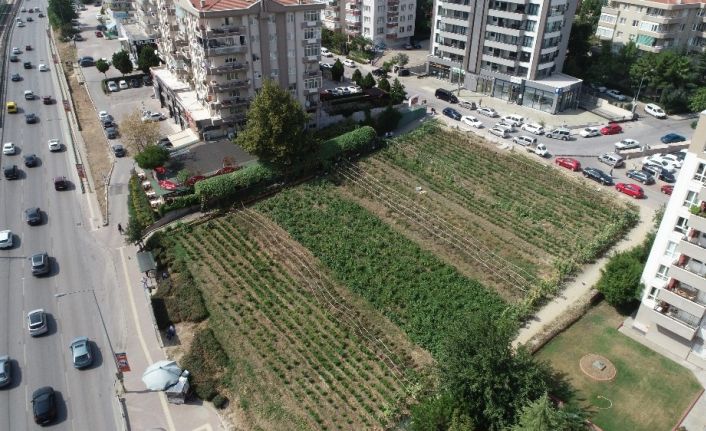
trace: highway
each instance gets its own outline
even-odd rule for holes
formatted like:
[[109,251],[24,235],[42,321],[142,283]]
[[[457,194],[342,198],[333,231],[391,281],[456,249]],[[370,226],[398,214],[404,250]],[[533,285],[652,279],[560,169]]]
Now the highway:
[[[16,101],[20,109],[17,114],[5,113],[1,142],[12,142],[20,148],[17,155],[2,155],[2,166],[15,164],[23,171],[18,180],[0,179],[0,230],[10,229],[14,234],[15,247],[0,252],[0,355],[9,355],[12,360],[13,383],[0,390],[0,431],[40,429],[33,421],[30,399],[33,391],[42,386],[52,386],[58,393],[58,416],[52,428],[60,430],[116,429],[114,393],[115,367],[100,313],[110,322],[112,313],[120,313],[113,297],[117,288],[115,271],[108,252],[92,236],[86,202],[71,156],[70,142],[58,83],[50,53],[47,32],[48,20],[29,13],[17,13],[24,20],[31,15],[34,20],[21,28],[13,27],[9,46],[21,49],[20,62],[7,63],[5,101]],[[72,338],[86,335],[92,342],[95,359],[93,366],[84,370],[73,369],[69,346]],[[49,316],[49,332],[41,337],[30,337],[26,322],[27,311],[44,308]],[[48,251],[52,271],[46,276],[38,278],[31,275],[29,256],[40,251]],[[44,219],[39,226],[29,226],[24,220],[24,209],[39,205]],[[57,176],[66,176],[72,184],[67,191],[54,191],[53,179]],[[24,167],[23,156],[34,153],[41,159],[38,167]],[[53,138],[61,139],[64,151],[51,153],[46,142]],[[32,112],[40,118],[38,124],[26,124],[24,114]],[[39,97],[50,94],[56,103],[45,106]],[[34,100],[24,100],[24,90],[32,90],[38,97]],[[24,78],[18,82],[11,82],[9,76],[17,72]],[[37,70],[40,63],[48,64],[50,70],[45,72]],[[23,69],[23,61],[32,61],[33,69]],[[25,1],[22,7],[36,7],[38,3]],[[25,45],[31,45],[33,49],[26,52]],[[46,15],[46,3],[40,5]]]

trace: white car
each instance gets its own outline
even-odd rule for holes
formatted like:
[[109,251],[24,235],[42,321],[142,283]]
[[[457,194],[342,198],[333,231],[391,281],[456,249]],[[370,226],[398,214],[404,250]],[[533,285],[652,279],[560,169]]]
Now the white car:
[[333,57],[334,55],[326,48],[322,47],[320,51],[322,56],[327,57]]
[[48,148],[50,152],[52,152],[61,151],[62,147],[62,145],[58,139],[50,139],[48,142]]
[[12,50],[12,54],[15,54],[16,55],[21,53],[18,47],[13,47]]
[[352,68],[356,68],[357,67],[356,63],[352,60],[348,59],[345,59],[343,62],[344,65]]
[[107,119],[110,114],[106,111],[99,111],[98,116],[99,116],[99,120],[102,121],[106,119]]
[[332,69],[333,65],[329,63],[319,62],[320,69]]
[[477,111],[479,113],[483,115],[485,115],[492,118],[498,117],[500,115],[493,108],[485,107],[479,107]]
[[3,144],[3,154],[6,155],[15,155],[17,150],[16,147],[12,142],[8,142]]
[[101,20],[103,19],[103,15],[99,13],[95,15],[96,19],[100,21]]
[[49,71],[49,69],[47,65],[45,64],[39,64],[38,69],[40,72]]
[[673,154],[667,154],[662,157],[662,160],[672,163],[675,167],[680,169],[683,165],[683,159],[680,159],[677,155]]
[[628,98],[617,90],[611,90],[613,89],[605,91],[607,92],[605,93],[610,97],[614,99],[620,101],[624,101]]
[[644,108],[645,112],[657,118],[662,119],[668,118],[666,114],[662,108],[655,104],[646,104]]
[[600,131],[598,128],[592,127],[586,127],[579,132],[580,136],[587,138],[590,137],[601,136]]
[[47,319],[45,311],[42,309],[31,310],[27,315],[27,320],[28,330],[31,336],[37,336],[46,333],[48,330]]
[[127,82],[124,80],[120,80],[119,83],[119,87],[121,90],[129,88]]
[[110,92],[118,92],[119,90],[118,85],[113,81],[111,81],[107,83],[107,87]]
[[506,138],[509,136],[506,130],[503,128],[496,126],[494,126],[489,130],[491,134],[493,134],[502,138]]
[[348,86],[350,87],[346,87],[351,94],[355,94],[362,93],[362,88],[358,86]]
[[643,159],[643,163],[661,167],[671,173],[675,171],[677,167],[671,160],[667,159],[666,160],[662,154],[654,154]]
[[501,121],[506,124],[510,125],[514,127],[520,127],[524,122],[524,118],[518,115],[509,115],[502,117]]
[[640,142],[636,140],[628,138],[626,138],[614,144],[616,150],[626,150],[631,149],[640,148]]
[[482,122],[480,121],[476,118],[472,116],[462,116],[460,121],[463,123],[472,127],[478,128],[482,128],[483,126]]
[[0,249],[7,249],[12,247],[13,245],[13,233],[9,230],[3,230],[5,231],[0,231]]
[[166,119],[166,118],[162,113],[156,112],[149,112],[148,110],[142,118],[142,122],[156,122],[161,121]]
[[25,25],[23,21],[19,21],[17,24],[17,27],[24,27]]
[[501,121],[495,124],[494,127],[502,128],[502,129],[506,130],[507,133],[513,133],[517,130],[514,127],[508,124],[507,124],[501,120]]
[[533,134],[537,135],[541,135],[544,133],[544,129],[541,125],[534,123],[526,123],[521,126],[521,129]]

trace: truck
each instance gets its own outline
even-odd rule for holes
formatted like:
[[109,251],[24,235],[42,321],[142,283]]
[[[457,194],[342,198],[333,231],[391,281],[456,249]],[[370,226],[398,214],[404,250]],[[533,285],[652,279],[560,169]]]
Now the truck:
[[548,151],[545,145],[541,143],[536,143],[538,144],[530,144],[525,146],[526,151],[531,152],[541,157],[547,157],[548,155]]

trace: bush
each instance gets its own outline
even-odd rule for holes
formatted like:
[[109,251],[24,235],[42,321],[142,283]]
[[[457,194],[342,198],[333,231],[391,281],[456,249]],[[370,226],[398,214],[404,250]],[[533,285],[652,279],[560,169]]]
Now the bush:
[[238,191],[259,183],[271,183],[281,174],[272,167],[258,162],[237,171],[227,174],[221,175],[197,182],[195,185],[195,194],[204,202],[226,199],[235,195]]
[[174,198],[169,202],[159,207],[159,213],[161,216],[171,211],[179,209],[186,208],[200,204],[200,199],[198,195],[194,194],[187,194],[189,195],[178,196]]
[[190,378],[191,384],[197,396],[202,399],[209,401],[214,399],[219,396],[218,389],[218,384],[222,375],[230,363],[227,355],[211,330],[207,328],[199,332],[195,335],[189,352],[182,358],[181,365],[184,369],[188,369],[191,373]]
[[228,400],[224,395],[219,394],[214,397],[213,396],[212,402],[214,406],[218,409],[222,409],[227,406]]
[[640,279],[654,239],[654,233],[651,233],[642,244],[629,250],[615,254],[601,271],[601,277],[596,285],[596,289],[603,294],[608,303],[617,308],[626,310],[638,300],[643,287],[640,283]]
[[148,198],[142,187],[139,177],[133,175],[129,181],[128,212],[129,219],[127,229],[127,236],[130,241],[135,241],[139,240],[145,228],[152,224],[156,219],[156,215],[151,206]]

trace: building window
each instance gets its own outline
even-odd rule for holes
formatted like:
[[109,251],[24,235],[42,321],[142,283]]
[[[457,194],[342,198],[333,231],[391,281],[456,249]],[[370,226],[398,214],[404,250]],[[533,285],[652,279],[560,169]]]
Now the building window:
[[306,45],[305,50],[305,54],[307,57],[310,56],[318,56],[320,53],[320,45],[318,44],[309,44],[311,45]]
[[649,294],[647,295],[647,299],[650,300],[654,300],[658,290],[656,287],[651,287],[650,290]]
[[371,19],[369,16],[366,16],[363,18],[363,22],[366,23],[370,23]]
[[377,34],[383,34],[384,32],[384,27],[378,27],[377,30]]
[[407,27],[407,31],[410,32],[412,31],[412,26],[410,25],[408,26]]
[[229,72],[231,73],[226,73],[226,80],[237,80],[238,78],[238,73],[236,72]]
[[692,208],[691,207],[699,204],[698,199],[698,193],[694,191],[688,190],[687,194],[683,203],[683,207],[684,206],[688,208]]
[[311,22],[314,21],[318,21],[319,19],[319,11],[305,11],[304,16],[305,21]]
[[371,7],[368,5],[367,5],[363,7],[363,11],[365,12],[369,12],[371,11]]
[[659,267],[655,276],[657,278],[662,280],[667,281],[669,277],[668,278],[669,267],[664,265],[659,265]]
[[616,34],[616,37],[620,38],[623,34],[623,32],[622,31],[618,31]]
[[700,181],[702,183],[706,184],[706,164],[702,163],[700,163],[694,176],[694,180]]
[[290,23],[294,22],[294,14],[292,13],[288,13],[287,16],[287,22],[291,22]]
[[294,58],[295,56],[295,49],[291,48],[289,49],[288,50],[288,58]]
[[295,33],[291,32],[288,32],[287,35],[287,40],[295,40]]
[[683,234],[686,234],[688,230],[688,221],[686,218],[682,217],[678,217],[677,222],[675,225],[674,230]]
[[288,67],[289,76],[290,75],[295,75],[296,73],[296,66],[292,64],[291,63]]
[[620,19],[619,17],[619,24],[624,24],[626,22],[626,18],[625,17],[621,17]]
[[405,11],[406,9],[406,5],[404,4],[402,5],[401,5],[400,9],[401,11]]
[[365,35],[370,35],[370,29],[369,27],[365,27],[363,33]]
[[413,14],[409,14],[407,18],[408,18],[408,21],[412,21],[414,20],[414,16]]
[[602,22],[610,24],[612,24],[616,22],[616,17],[615,15],[605,14],[605,13],[600,15],[599,21]]
[[314,79],[309,79],[305,80],[305,88],[308,89],[316,89],[320,87],[320,82],[318,78],[312,78]]
[[676,255],[676,251],[677,243],[672,241],[668,241],[667,246],[666,246],[664,255],[669,258],[674,258]]
[[535,16],[538,14],[540,5],[538,4],[532,4],[532,3],[527,6],[527,14],[530,15]]
[[639,20],[633,20],[632,23],[632,27],[638,27],[639,25]]
[[278,69],[272,69],[271,72],[271,77],[273,78],[277,78],[279,74],[279,73]]
[[403,16],[400,17],[400,22],[404,22],[405,21],[405,17]]
[[385,11],[385,6],[383,5],[379,5],[377,8],[377,12],[381,13]]
[[305,29],[304,38],[307,39],[313,39],[317,37],[317,32],[315,28],[307,28]]

